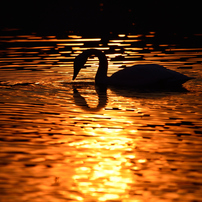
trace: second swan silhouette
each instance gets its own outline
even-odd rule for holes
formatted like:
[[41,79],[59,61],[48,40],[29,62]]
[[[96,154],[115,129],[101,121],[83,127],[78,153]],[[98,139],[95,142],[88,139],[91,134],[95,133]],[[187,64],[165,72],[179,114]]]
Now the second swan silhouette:
[[183,86],[181,85],[192,78],[177,72],[168,69],[162,66],[154,64],[139,65],[135,65],[130,67],[125,68],[115,73],[109,77],[107,76],[108,64],[107,58],[103,52],[99,50],[95,49],[88,49],[76,57],[74,64],[74,70],[73,81],[78,74],[80,70],[84,66],[89,56],[93,55],[97,56],[99,60],[99,67],[96,74],[95,79],[95,84],[98,85],[126,86],[139,89],[146,88],[171,89],[175,89]]

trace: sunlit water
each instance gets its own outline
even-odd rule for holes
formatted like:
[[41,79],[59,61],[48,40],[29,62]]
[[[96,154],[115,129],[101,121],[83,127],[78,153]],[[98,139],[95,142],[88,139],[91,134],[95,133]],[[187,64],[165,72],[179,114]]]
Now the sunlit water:
[[[160,44],[155,39],[155,32],[147,35],[112,35],[104,39],[97,37],[91,38],[75,35],[68,35],[61,39],[54,36],[39,37],[35,34],[2,36],[0,42],[2,47],[0,53],[0,170],[0,202],[51,202],[82,201],[88,202],[105,201],[128,202],[161,201],[180,201],[192,202],[201,201],[202,195],[202,90],[202,48],[183,44]],[[76,56],[87,48],[96,48],[104,51],[108,58],[109,64],[108,76],[125,66],[154,63],[196,78],[186,83],[185,87],[190,91],[181,93],[177,92],[134,92],[130,90],[110,88],[99,91],[93,84],[93,80],[98,64],[98,59],[93,57],[88,60],[86,69],[82,69],[76,81],[72,83],[73,62]],[[196,35],[198,41],[201,36]]]

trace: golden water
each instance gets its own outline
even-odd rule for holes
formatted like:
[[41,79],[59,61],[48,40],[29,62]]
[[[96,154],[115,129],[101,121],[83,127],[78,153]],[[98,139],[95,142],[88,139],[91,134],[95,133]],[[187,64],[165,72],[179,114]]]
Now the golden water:
[[[164,201],[201,201],[202,193],[202,100],[201,65],[202,48],[196,47],[182,47],[176,44],[154,44],[155,32],[147,35],[131,35],[121,34],[117,36],[110,36],[108,40],[100,38],[89,38],[76,35],[70,35],[63,39],[52,36],[41,37],[34,34],[28,35],[2,36],[0,42],[2,46],[0,63],[0,202],[51,202],[82,201],[88,202],[107,201],[125,202]],[[76,56],[87,48],[96,48],[104,51],[108,57],[109,65],[109,75],[119,70],[122,66],[155,63],[197,78],[186,83],[185,87],[190,91],[185,93],[171,92],[151,92],[143,93],[117,89],[109,89],[99,92],[92,83],[98,64],[98,59],[93,57],[88,60],[86,69],[82,69],[74,83],[71,81],[73,69],[73,62]]]

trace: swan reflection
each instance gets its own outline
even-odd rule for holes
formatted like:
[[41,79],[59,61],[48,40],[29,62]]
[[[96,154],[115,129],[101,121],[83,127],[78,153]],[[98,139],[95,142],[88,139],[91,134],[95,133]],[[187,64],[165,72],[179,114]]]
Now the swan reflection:
[[[140,104],[143,103],[142,98],[145,102],[145,98],[147,100],[153,100],[153,102],[163,98],[175,95],[178,95],[189,92],[184,88],[178,89],[178,91],[166,91],[162,92],[156,91],[136,91],[132,88],[118,88],[110,86],[108,88],[105,86],[103,87],[95,85],[82,86],[74,85],[72,86],[73,90],[73,95],[74,103],[78,106],[84,111],[93,112],[98,112],[104,109],[107,110],[107,109],[111,109],[108,105],[110,105],[108,100],[111,100],[111,96],[114,95],[120,97],[121,97],[121,100],[131,99],[130,100],[129,102],[133,102],[136,101]],[[111,108],[114,110],[120,110],[118,109],[120,108],[116,107]],[[134,106],[135,109],[138,106]],[[132,108],[128,109],[127,110],[127,111],[131,109]],[[106,92],[109,91],[108,93]]]
[[[83,96],[81,94],[78,89],[79,87],[74,85],[73,88],[73,96],[75,104],[85,111],[91,111],[95,112],[99,111],[105,107],[107,103],[107,89],[106,87],[102,87],[96,86],[94,88],[98,97],[98,104],[94,107],[95,106],[90,106]],[[92,95],[93,94],[89,93],[89,89],[87,92],[85,88],[85,93],[87,93],[92,96]]]

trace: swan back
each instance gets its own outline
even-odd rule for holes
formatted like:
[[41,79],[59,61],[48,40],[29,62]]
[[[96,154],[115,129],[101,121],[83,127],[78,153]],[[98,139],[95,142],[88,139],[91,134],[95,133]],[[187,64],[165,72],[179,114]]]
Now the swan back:
[[121,85],[140,88],[151,87],[169,87],[182,85],[185,82],[191,79],[191,78],[186,76],[182,74],[168,69],[162,66],[154,64],[149,64],[147,65],[137,65],[123,69],[115,73],[109,78],[109,82],[108,83],[112,85]]

